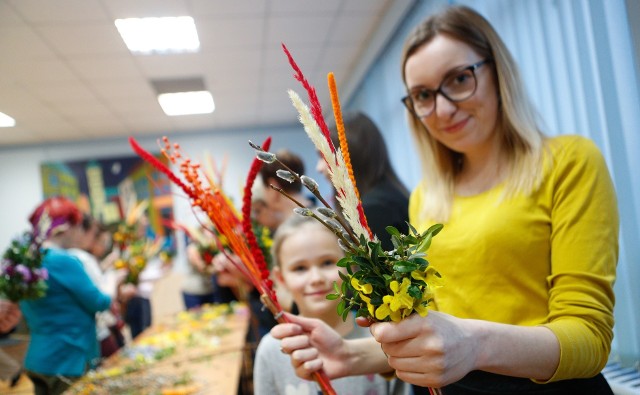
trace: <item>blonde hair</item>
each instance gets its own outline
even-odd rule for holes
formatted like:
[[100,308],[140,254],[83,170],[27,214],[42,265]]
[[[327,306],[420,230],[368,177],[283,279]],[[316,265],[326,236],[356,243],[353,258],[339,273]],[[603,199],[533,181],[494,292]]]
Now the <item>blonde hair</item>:
[[274,267],[281,267],[281,264],[279,256],[282,245],[287,238],[293,234],[301,232],[303,227],[316,226],[333,235],[338,243],[338,239],[331,230],[327,228],[314,218],[294,214],[287,219],[284,223],[279,226],[273,238],[273,242],[271,248],[272,262],[273,260]]
[[[507,48],[489,22],[474,10],[464,6],[451,6],[428,18],[415,28],[405,42],[402,59],[402,78],[406,82],[405,68],[408,58],[438,35],[446,35],[468,45],[483,58],[492,60],[495,80],[497,84],[500,104],[496,130],[501,139],[502,147],[507,154],[507,170],[504,197],[508,198],[518,193],[530,193],[539,185],[542,171],[542,153],[544,142],[544,136],[537,124],[536,111],[527,96],[515,62]],[[432,220],[443,222],[449,218],[454,194],[454,181],[461,168],[460,163],[461,155],[451,150],[436,140],[427,132],[424,124],[409,111],[408,118],[413,137],[421,153],[423,180],[421,187],[424,193],[423,215]]]

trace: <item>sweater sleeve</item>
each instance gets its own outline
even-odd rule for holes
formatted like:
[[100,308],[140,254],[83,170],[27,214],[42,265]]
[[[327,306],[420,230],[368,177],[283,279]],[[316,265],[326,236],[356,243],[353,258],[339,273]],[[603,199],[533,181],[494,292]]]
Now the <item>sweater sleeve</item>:
[[62,285],[83,308],[91,314],[108,309],[111,303],[111,298],[107,295],[102,293],[89,277],[83,267],[81,263],[77,258],[65,253],[66,254],[60,254],[56,260],[57,264],[65,267],[58,272],[65,274],[57,277],[57,281]]
[[549,382],[570,378],[581,378],[592,377],[601,371],[607,361],[613,334],[614,281],[618,256],[618,236],[619,222],[615,192],[603,157],[595,145],[589,140],[582,138],[574,138],[557,150],[554,160],[550,186],[552,227],[551,232],[551,274],[547,279],[549,290],[549,314],[546,326],[555,333],[559,341],[561,354],[558,368]]
[[275,373],[273,360],[278,346],[278,341],[267,334],[262,338],[256,351],[253,373],[254,379],[254,391],[256,395],[266,395],[277,394],[278,392],[274,377]]

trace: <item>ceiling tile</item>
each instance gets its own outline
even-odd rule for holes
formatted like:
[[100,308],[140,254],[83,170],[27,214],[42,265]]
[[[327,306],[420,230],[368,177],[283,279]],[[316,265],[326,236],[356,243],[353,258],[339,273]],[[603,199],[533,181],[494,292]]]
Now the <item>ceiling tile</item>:
[[170,55],[146,55],[135,56],[135,61],[142,72],[142,75],[147,79],[185,77],[193,77],[202,75],[203,69],[200,60],[202,59],[196,54],[174,54]]
[[108,20],[108,17],[103,8],[100,1],[96,0],[58,0],[54,1],[42,0],[10,0],[10,2],[17,11],[24,17],[26,21],[33,23],[52,22],[70,22],[74,21],[97,22]]
[[152,104],[156,96],[147,80],[123,78],[117,81],[96,80],[87,82],[87,86],[89,86],[96,96],[100,98],[104,101],[115,101],[125,106],[132,100],[144,101],[148,103],[153,99]]
[[21,60],[28,60],[32,61],[52,59],[56,56],[45,41],[39,35],[30,28],[25,26],[4,26],[0,20],[0,53],[9,55],[2,58],[14,61]]
[[162,17],[167,16],[190,16],[191,14],[186,1],[182,0],[134,0],[101,0],[104,6],[114,20],[120,18]]
[[344,1],[342,0],[324,0],[320,1],[316,0],[281,1],[280,1],[276,0],[269,3],[269,14],[276,16],[280,16],[284,15],[288,16],[295,15],[317,15],[334,14],[341,6]]
[[224,50],[233,48],[242,49],[258,49],[263,45],[265,28],[266,24],[264,18],[256,17],[248,17],[239,19],[233,18],[218,19],[214,18],[197,18],[195,22],[201,46],[201,51],[204,53],[224,49]]
[[0,2],[0,26],[7,27],[24,26],[24,21],[18,14],[11,5],[6,2]]
[[267,45],[284,43],[288,45],[301,44],[301,45],[318,44],[322,44],[326,42],[332,27],[333,18],[329,16],[301,16],[296,18],[286,17],[273,17],[268,20],[266,41]]
[[140,70],[131,55],[106,56],[102,55],[98,56],[77,58],[69,58],[68,63],[69,67],[74,70],[77,75],[84,80],[99,81],[111,81],[120,80],[124,78],[128,79],[139,78],[141,74]]
[[105,23],[87,24],[42,25],[35,28],[57,53],[64,56],[74,55],[125,54],[129,53],[113,22],[103,22]]
[[81,102],[95,100],[96,97],[91,90],[81,83],[67,83],[57,82],[59,83],[34,84],[29,87],[29,91],[40,100],[47,103],[51,103],[55,105],[72,101],[79,101]]
[[250,17],[263,16],[269,3],[269,0],[259,1],[222,1],[200,0],[190,0],[191,8],[195,15],[222,17]]

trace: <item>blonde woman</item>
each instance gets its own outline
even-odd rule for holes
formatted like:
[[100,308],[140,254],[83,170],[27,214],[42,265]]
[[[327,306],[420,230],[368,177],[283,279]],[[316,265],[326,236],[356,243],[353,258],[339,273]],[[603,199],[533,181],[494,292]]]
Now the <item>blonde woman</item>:
[[339,341],[319,323],[301,322],[296,325],[282,325],[271,331],[287,351],[297,353],[292,363],[303,378],[322,365],[331,377],[380,368],[383,360],[396,370],[397,377],[419,386],[444,387],[443,394],[612,394],[600,372],[607,361],[613,334],[614,284],[618,254],[618,213],[614,189],[603,157],[592,141],[576,136],[545,137],[536,123],[533,109],[526,96],[514,61],[492,26],[473,9],[454,5],[424,20],[407,39],[402,60],[402,74],[408,95],[403,99],[422,161],[423,179],[410,198],[410,222],[420,231],[437,222],[445,224],[429,252],[429,260],[445,276],[447,285],[435,292],[436,311],[423,318],[415,315],[399,323],[376,323],[370,327],[383,352],[373,352],[373,348]]

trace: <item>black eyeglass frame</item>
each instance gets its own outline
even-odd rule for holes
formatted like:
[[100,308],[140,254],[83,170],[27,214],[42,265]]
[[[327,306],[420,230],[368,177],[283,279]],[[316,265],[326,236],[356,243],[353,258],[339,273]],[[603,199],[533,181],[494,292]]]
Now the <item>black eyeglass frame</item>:
[[[435,111],[437,95],[438,93],[451,102],[456,103],[467,100],[472,97],[477,89],[478,83],[476,75],[476,70],[486,64],[492,62],[492,58],[487,58],[465,67],[454,69],[448,72],[446,77],[442,81],[436,90],[423,89],[433,94],[434,98],[434,103],[433,107],[429,113],[425,115],[418,115],[414,108],[413,101],[410,94],[407,95],[401,98],[402,102],[411,113],[418,118],[424,118],[430,116]],[[442,89],[443,85],[452,73],[461,73],[468,70],[470,70],[474,79],[475,85],[473,90],[467,97],[460,99],[451,99]]]

